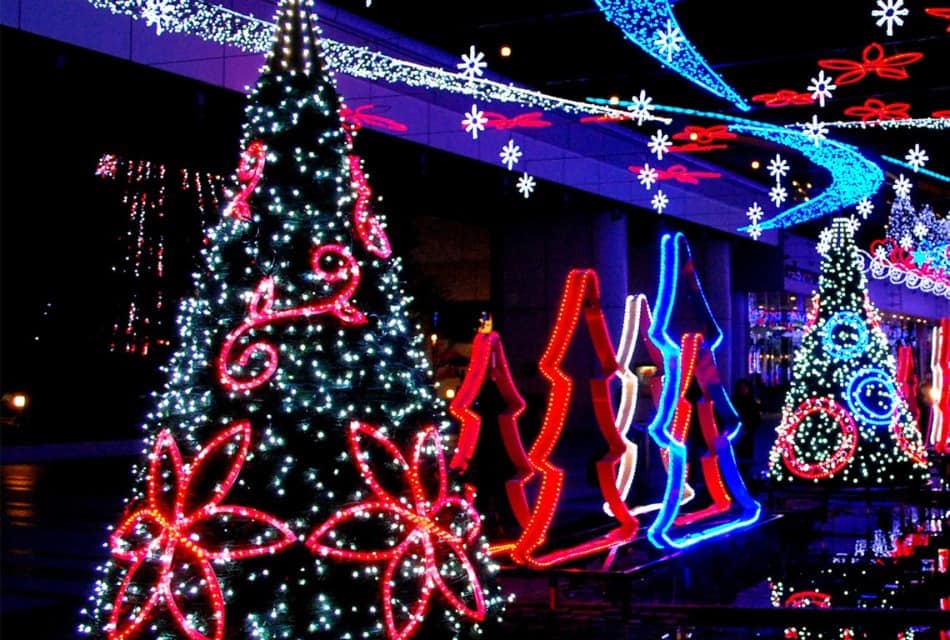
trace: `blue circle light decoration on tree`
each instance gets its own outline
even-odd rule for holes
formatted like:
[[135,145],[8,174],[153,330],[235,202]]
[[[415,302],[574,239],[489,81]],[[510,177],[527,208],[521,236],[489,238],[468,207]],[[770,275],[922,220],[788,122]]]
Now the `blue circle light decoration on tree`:
[[898,391],[893,379],[881,368],[874,366],[866,366],[857,370],[848,381],[846,392],[846,400],[849,410],[862,421],[875,426],[889,426],[894,419],[899,405]]
[[822,332],[821,342],[824,352],[835,361],[842,361],[849,360],[867,351],[869,337],[867,324],[856,312],[844,310],[834,313],[828,320]]

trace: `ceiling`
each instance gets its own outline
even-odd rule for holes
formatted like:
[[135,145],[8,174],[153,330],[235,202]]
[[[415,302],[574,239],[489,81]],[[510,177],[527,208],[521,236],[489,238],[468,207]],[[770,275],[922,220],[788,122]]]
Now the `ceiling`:
[[[935,112],[950,110],[950,19],[924,12],[925,7],[940,7],[939,0],[924,3],[907,0],[903,26],[893,25],[893,36],[875,22],[876,0],[800,0],[794,3],[674,1],[673,12],[684,35],[718,74],[752,106],[747,113],[681,77],[626,39],[620,28],[609,22],[593,0],[547,0],[543,3],[482,0],[478,3],[373,1],[368,8],[363,0],[325,2],[460,57],[472,46],[485,54],[488,70],[525,86],[570,99],[617,96],[626,101],[644,90],[654,103],[713,112],[781,125],[810,121],[815,114],[821,122],[860,121],[859,116],[844,114],[846,108],[863,106],[871,98],[887,104],[909,103],[906,113],[913,118],[929,118]],[[893,195],[892,182],[904,173],[914,184],[911,197],[917,204],[930,203],[940,216],[950,211],[950,184],[882,159],[882,155],[902,160],[916,143],[930,156],[925,169],[944,176],[950,174],[950,129],[873,127],[865,129],[832,128],[830,138],[854,145],[885,171],[886,182],[874,199],[876,208],[868,223],[884,224]],[[817,102],[775,108],[752,100],[753,96],[788,90],[804,93],[818,74],[820,59],[861,60],[867,46],[879,42],[886,57],[917,52],[924,58],[905,66],[907,80],[887,79],[870,72],[859,82],[838,85],[822,109]],[[827,186],[828,174],[797,153],[760,140],[743,138],[725,149],[707,152],[703,158],[767,184],[771,179],[766,164],[778,152],[792,165],[788,181],[789,203],[814,196]],[[665,129],[671,133],[689,124],[711,127],[716,120],[678,117]],[[512,47],[511,57],[503,58],[498,52],[502,44]],[[844,70],[828,70],[826,76],[837,79]],[[655,127],[645,122],[642,133],[650,135]],[[759,169],[752,169],[752,160],[760,160]]]

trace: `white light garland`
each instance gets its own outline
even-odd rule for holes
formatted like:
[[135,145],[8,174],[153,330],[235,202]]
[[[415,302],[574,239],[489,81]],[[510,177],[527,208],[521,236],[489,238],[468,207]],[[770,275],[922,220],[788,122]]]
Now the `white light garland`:
[[[328,69],[354,77],[416,87],[423,87],[470,96],[485,101],[515,103],[527,107],[570,114],[603,115],[613,116],[617,119],[629,119],[629,113],[624,110],[561,98],[533,90],[482,78],[470,78],[460,73],[402,60],[365,47],[350,45],[324,37],[320,42]],[[170,19],[163,22],[163,33],[187,33],[209,41],[234,47],[250,53],[261,53],[269,50],[275,23],[197,0],[183,0],[178,7],[178,22]],[[138,20],[144,18],[140,0],[89,0],[93,6]],[[669,124],[672,119],[645,113],[636,117],[638,121],[655,121]]]
[[858,253],[862,261],[862,269],[872,275],[875,279],[886,280],[893,284],[902,284],[908,288],[950,299],[950,287],[943,283],[899,267],[883,256],[873,256],[866,251],[858,249]]

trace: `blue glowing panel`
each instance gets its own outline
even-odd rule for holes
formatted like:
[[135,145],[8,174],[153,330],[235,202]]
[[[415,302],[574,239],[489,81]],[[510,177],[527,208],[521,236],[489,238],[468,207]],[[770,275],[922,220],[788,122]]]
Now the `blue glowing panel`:
[[621,29],[626,37],[643,50],[679,74],[708,91],[731,102],[743,111],[749,111],[750,107],[709,65],[683,34],[673,14],[670,0],[594,0],[608,20]]
[[[734,132],[755,136],[796,150],[812,162],[825,169],[831,174],[831,183],[825,191],[813,198],[788,209],[770,219],[760,222],[759,226],[763,230],[791,227],[829,214],[839,213],[876,193],[884,182],[884,174],[879,166],[865,158],[855,147],[827,139],[817,144],[803,132],[764,124],[758,125],[732,124],[729,128]],[[749,231],[747,226],[739,229],[742,233]]]

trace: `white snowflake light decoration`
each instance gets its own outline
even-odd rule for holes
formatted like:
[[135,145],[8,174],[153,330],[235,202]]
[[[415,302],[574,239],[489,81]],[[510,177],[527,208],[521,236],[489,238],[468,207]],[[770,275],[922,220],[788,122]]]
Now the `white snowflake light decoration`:
[[535,181],[533,177],[524,172],[517,182],[517,189],[522,194],[525,199],[529,198],[535,189]]
[[671,20],[667,20],[665,30],[658,29],[656,32],[656,37],[653,43],[657,48],[661,55],[665,55],[668,62],[672,60],[673,54],[681,49],[681,45],[686,40],[678,27],[674,27]]
[[819,234],[819,239],[816,245],[817,252],[822,256],[826,256],[831,246],[832,232],[831,228],[824,228]]
[[852,215],[847,220],[848,230],[850,235],[854,236],[860,228],[860,221],[856,217]]
[[746,212],[747,217],[753,225],[757,225],[760,222],[764,215],[764,212],[760,205],[756,202],[749,207]]
[[780,207],[784,203],[787,198],[787,190],[779,184],[776,184],[770,189],[769,194],[770,199],[776,207]]
[[638,126],[642,125],[643,121],[651,117],[651,112],[655,109],[652,98],[646,95],[645,90],[641,90],[639,96],[633,96],[630,101],[628,108],[632,113],[634,119],[636,119]]
[[818,76],[811,79],[811,83],[808,87],[808,91],[811,92],[812,99],[819,102],[820,107],[825,107],[825,99],[830,99],[833,91],[838,87],[832,82],[832,78],[825,75],[824,70],[820,70]]
[[643,167],[641,167],[637,175],[638,181],[642,184],[645,189],[650,190],[655,182],[657,181],[658,173],[654,168],[650,167],[648,163],[644,163]]
[[523,154],[522,153],[519,146],[515,144],[513,139],[509,139],[508,143],[503,147],[499,155],[503,164],[507,166],[508,170],[512,170],[513,166],[517,164]]
[[484,131],[487,120],[482,111],[478,109],[477,105],[473,105],[471,111],[467,113],[462,121],[465,131],[471,133],[474,140],[477,140],[479,131]]
[[929,230],[927,226],[921,222],[917,222],[913,228],[913,233],[918,239],[922,239],[926,237]]
[[895,180],[893,187],[895,194],[899,197],[905,199],[909,197],[912,186],[911,182],[902,174]]
[[809,122],[805,123],[804,128],[805,135],[817,146],[827,137],[828,129],[823,122],[819,121],[817,115],[813,115],[812,120]]
[[899,239],[899,244],[904,250],[909,251],[914,247],[914,240],[910,234],[905,234]]
[[874,206],[872,202],[869,198],[865,197],[858,203],[856,207],[858,212],[862,217],[866,221],[873,210]]
[[882,246],[875,247],[874,256],[877,260],[882,261],[886,260],[888,255],[888,251]]
[[762,227],[756,222],[754,222],[748,226],[748,233],[750,237],[754,240],[758,240],[762,233]]
[[171,25],[177,21],[177,8],[173,0],[146,0],[142,12],[142,17],[145,21],[147,26],[155,26],[157,35],[161,35],[165,30],[169,29]]
[[871,11],[871,17],[877,17],[876,26],[886,26],[886,32],[888,37],[893,36],[893,29],[895,25],[900,26],[904,26],[903,17],[909,15],[909,9],[904,6],[904,0],[877,0],[877,9]]
[[670,139],[663,131],[658,129],[656,134],[650,137],[650,141],[648,144],[650,151],[657,156],[658,160],[662,160],[664,153],[668,152],[671,145]]
[[651,200],[651,206],[661,215],[669,203],[669,199],[660,188],[658,190]]
[[768,169],[768,174],[778,182],[782,178],[787,175],[790,169],[787,161],[782,158],[780,154],[778,154],[769,162]]
[[471,45],[468,54],[462,54],[462,61],[456,65],[461,75],[469,81],[474,81],[476,78],[484,75],[484,69],[488,66],[484,59],[484,53],[476,51],[475,45]]
[[919,144],[915,144],[914,148],[910,149],[906,155],[905,158],[914,171],[917,172],[926,165],[929,159],[927,152],[923,149],[921,149]]

